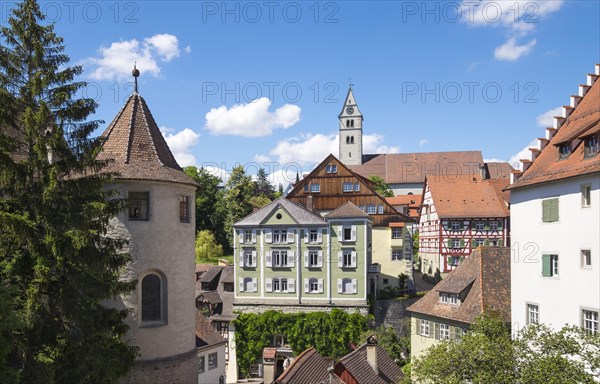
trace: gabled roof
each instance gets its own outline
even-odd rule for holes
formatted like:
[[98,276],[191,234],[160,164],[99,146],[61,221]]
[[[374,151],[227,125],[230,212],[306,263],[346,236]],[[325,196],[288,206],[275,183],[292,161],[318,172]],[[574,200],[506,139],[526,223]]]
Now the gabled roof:
[[200,278],[200,281],[205,283],[209,283],[213,281],[214,279],[219,277],[224,267],[222,266],[213,266],[207,270]]
[[387,184],[406,183],[423,183],[426,176],[434,174],[444,176],[462,174],[470,174],[478,172],[478,167],[484,164],[481,151],[457,151],[455,152],[438,152],[410,153],[363,155],[363,165],[348,166],[351,170],[366,177],[373,176],[378,176],[383,178]]
[[209,319],[204,316],[201,312],[197,310],[196,313],[196,346],[198,347],[213,346],[221,343],[225,343],[226,341],[221,334],[216,331],[212,325]]
[[354,351],[341,358],[336,367],[336,373],[340,365],[346,369],[358,383],[377,384],[388,384],[397,383],[403,375],[401,368],[395,363],[382,346],[378,345],[374,345],[377,355],[377,366],[378,372],[375,372],[367,360],[367,353],[368,343],[364,343]]
[[300,354],[290,365],[272,384],[312,384],[329,383],[329,374],[328,370],[332,362],[319,354],[313,346]]
[[[501,195],[497,185],[501,184],[504,186],[508,185],[508,180],[505,179],[496,180],[490,179],[482,180],[481,176],[477,174],[466,175],[446,177],[442,176],[432,176],[427,178],[426,182],[430,189],[431,194],[437,213],[440,218],[492,217],[509,217],[508,204]],[[504,180],[504,185],[500,182]]]
[[[537,155],[531,164],[516,181],[507,188],[512,189],[588,174],[600,172],[600,155],[586,159],[584,155],[584,143],[580,140],[590,135],[597,134],[600,130],[600,83],[597,79],[600,74],[600,64],[596,64],[596,74],[587,75],[593,84],[579,86],[583,89],[589,88],[583,97],[579,96],[571,96],[574,100],[581,99],[574,107],[563,107],[567,116],[565,121],[561,124],[563,117],[556,117],[558,130],[548,143]],[[572,152],[566,159],[559,159],[559,145],[572,142]],[[550,128],[551,133],[556,130],[554,128]]]
[[370,216],[364,212],[351,202],[349,201],[334,210],[326,215],[325,216],[326,219],[332,219],[353,218],[366,218],[371,220]]
[[246,226],[257,226],[262,224],[269,216],[269,215],[280,207],[286,211],[299,225],[321,225],[325,224],[324,219],[320,216],[313,213],[296,203],[281,197],[272,202],[259,210],[247,216],[234,224],[235,227]]
[[[510,322],[510,297],[511,293],[510,280],[510,259],[511,255],[509,247],[478,247],[472,254],[463,260],[461,264],[424,296],[408,308],[409,312],[471,324],[475,318],[485,311],[492,310],[499,312],[502,319],[506,322]],[[460,305],[442,304],[439,299],[439,292],[460,293],[465,297]]]
[[123,107],[101,136],[104,140],[103,149],[98,156],[99,160],[112,160],[103,171],[117,173],[117,179],[165,181],[197,186],[196,182],[187,175],[183,171],[176,161],[158,127],[144,99],[138,94],[134,93],[128,99]]

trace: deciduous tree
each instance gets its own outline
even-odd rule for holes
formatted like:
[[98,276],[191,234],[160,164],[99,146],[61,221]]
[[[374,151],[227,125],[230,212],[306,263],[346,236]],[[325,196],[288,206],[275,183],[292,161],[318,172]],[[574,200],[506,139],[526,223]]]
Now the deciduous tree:
[[377,184],[375,186],[375,191],[379,194],[384,197],[392,197],[395,195],[394,194],[390,187],[385,181],[384,179],[378,176],[370,176],[369,179]]
[[217,243],[216,239],[213,233],[207,230],[202,230],[197,233],[196,242],[195,241],[196,262],[197,264],[208,263],[217,263],[219,258],[223,256],[223,247]]

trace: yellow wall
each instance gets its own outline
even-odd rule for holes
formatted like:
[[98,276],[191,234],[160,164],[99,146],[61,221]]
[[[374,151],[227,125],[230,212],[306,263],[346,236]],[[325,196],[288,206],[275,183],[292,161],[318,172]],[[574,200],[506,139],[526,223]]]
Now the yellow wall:
[[[381,266],[381,272],[378,279],[379,289],[383,289],[387,286],[398,288],[398,275],[404,272],[407,276],[411,276],[410,269],[412,265],[404,260],[392,261],[392,248],[403,249],[403,239],[391,239],[391,228],[387,227],[373,227],[372,236],[373,234],[372,251],[372,263],[379,263]],[[384,284],[384,279],[388,279],[388,285]]]

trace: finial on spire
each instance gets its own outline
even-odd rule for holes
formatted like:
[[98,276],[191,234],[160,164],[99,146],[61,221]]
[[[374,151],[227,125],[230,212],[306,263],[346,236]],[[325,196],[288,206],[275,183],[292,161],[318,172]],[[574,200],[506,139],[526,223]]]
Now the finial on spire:
[[134,78],[134,91],[137,95],[138,91],[138,83],[137,78],[139,77],[140,73],[140,72],[136,67],[136,62],[134,62],[134,67],[132,71],[132,75]]
[[350,76],[348,79],[349,84],[349,88],[351,88],[355,85],[352,83],[352,80]]

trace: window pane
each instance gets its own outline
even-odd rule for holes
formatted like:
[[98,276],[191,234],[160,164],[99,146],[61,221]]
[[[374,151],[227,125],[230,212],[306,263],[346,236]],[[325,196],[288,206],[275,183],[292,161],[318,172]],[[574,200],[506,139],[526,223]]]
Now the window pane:
[[128,192],[129,206],[129,216],[130,220],[148,220],[149,192]]
[[142,321],[157,321],[161,320],[161,283],[160,279],[157,275],[151,274],[144,277],[142,281]]

